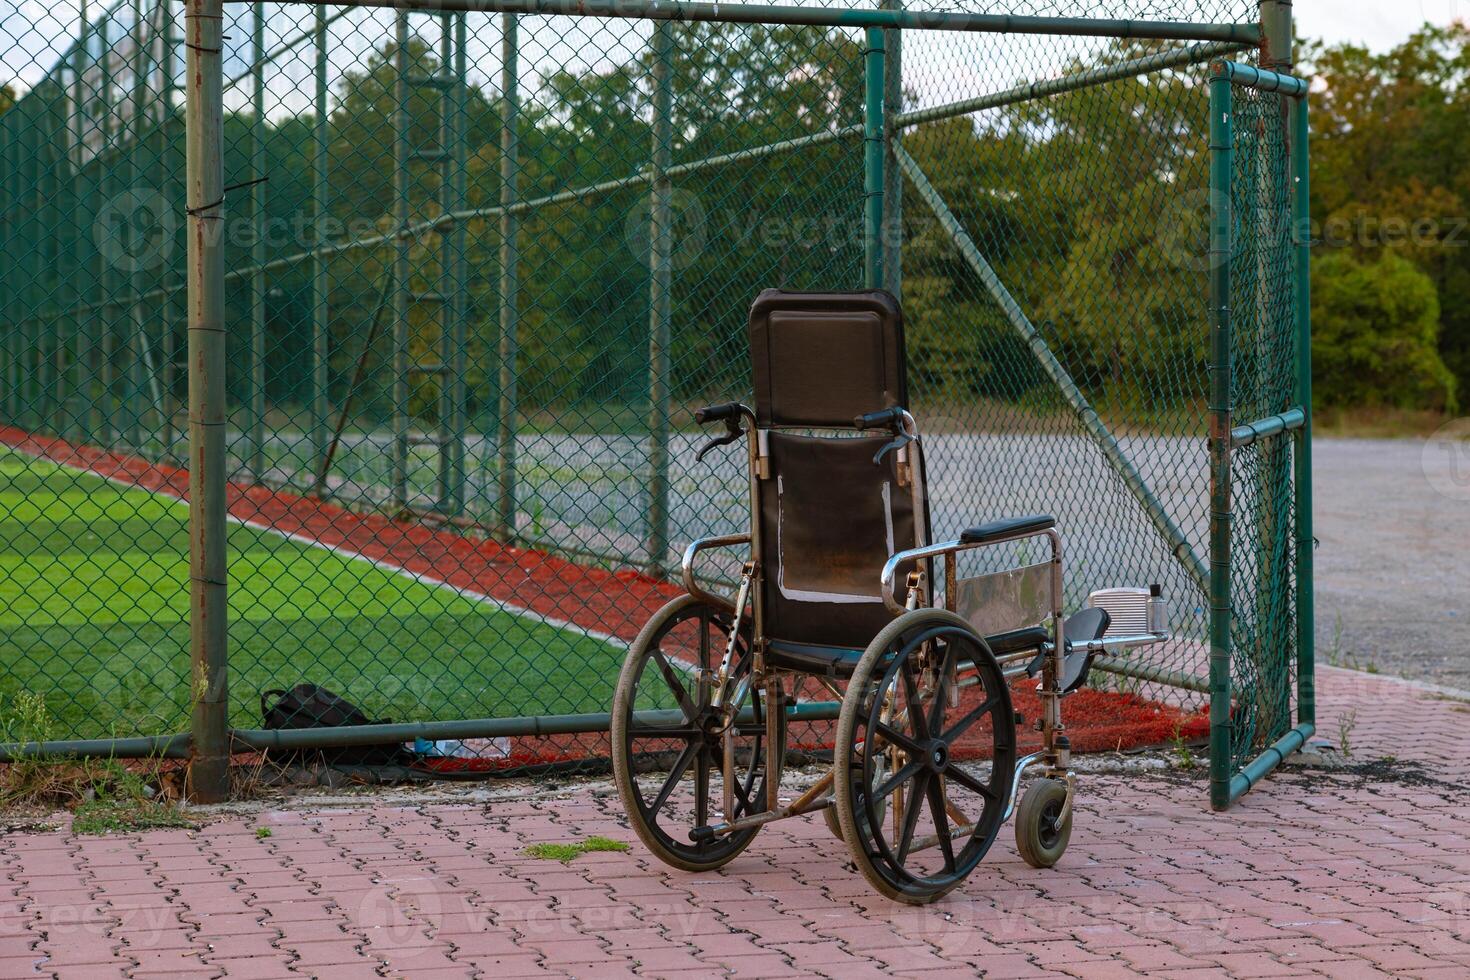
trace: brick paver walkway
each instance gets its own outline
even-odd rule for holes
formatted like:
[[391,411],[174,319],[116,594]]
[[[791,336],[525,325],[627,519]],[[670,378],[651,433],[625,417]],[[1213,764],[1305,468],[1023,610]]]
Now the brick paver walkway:
[[[62,831],[12,834],[0,846],[0,978],[38,976],[421,977],[821,975],[840,977],[1080,976],[1470,977],[1470,820],[1465,815],[1470,702],[1384,678],[1327,670],[1322,677],[1322,738],[1348,734],[1355,764],[1344,770],[1291,770],[1274,777],[1226,816],[1208,813],[1199,774],[1095,774],[1084,779],[1072,845],[1060,867],[1041,873],[1020,862],[1008,830],[963,890],[926,909],[897,906],[874,896],[816,817],[776,824],[722,874],[686,875],[657,866],[636,844],[604,783],[489,804],[433,803],[314,810],[300,805],[211,822],[200,830],[79,838]],[[635,843],[630,853],[587,854],[566,866],[525,856],[531,843],[576,840],[594,832]]]

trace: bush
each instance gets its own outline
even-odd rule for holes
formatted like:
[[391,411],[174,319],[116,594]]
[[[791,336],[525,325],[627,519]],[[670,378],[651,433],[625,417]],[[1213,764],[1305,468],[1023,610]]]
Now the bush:
[[1436,289],[1430,277],[1406,259],[1386,250],[1373,261],[1362,262],[1345,252],[1330,252],[1314,261],[1312,276],[1314,403],[1326,407],[1454,410],[1455,380],[1439,355],[1440,306]]

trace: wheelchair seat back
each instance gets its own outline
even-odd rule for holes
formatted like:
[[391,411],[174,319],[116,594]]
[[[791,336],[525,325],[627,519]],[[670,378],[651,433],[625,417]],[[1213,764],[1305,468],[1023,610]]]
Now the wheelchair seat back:
[[770,289],[759,294],[750,311],[749,329],[757,424],[763,428],[800,427],[852,428],[856,416],[907,405],[903,320],[896,298],[882,290],[830,293],[798,292]]
[[[749,330],[754,373],[755,411],[769,468],[760,483],[759,529],[763,546],[762,591],[765,633],[771,640],[861,650],[893,618],[880,597],[879,574],[890,555],[918,543],[921,522],[927,535],[927,514],[916,515],[911,486],[900,482],[896,451],[873,459],[893,434],[888,431],[859,436],[853,423],[856,416],[906,405],[902,316],[896,301],[887,292],[806,293],[766,290],[752,306]],[[802,434],[781,429],[838,430],[820,434]],[[917,465],[917,444],[909,448]]]

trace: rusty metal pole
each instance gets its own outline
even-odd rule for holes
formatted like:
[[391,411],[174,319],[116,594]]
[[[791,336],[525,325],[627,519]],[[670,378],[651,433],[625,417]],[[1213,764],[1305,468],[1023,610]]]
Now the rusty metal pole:
[[226,438],[223,210],[222,0],[187,0],[185,13],[187,42],[186,115],[188,269],[188,342],[190,573],[190,624],[192,735],[188,784],[189,797],[198,802],[217,802],[228,796],[227,589],[225,480]]

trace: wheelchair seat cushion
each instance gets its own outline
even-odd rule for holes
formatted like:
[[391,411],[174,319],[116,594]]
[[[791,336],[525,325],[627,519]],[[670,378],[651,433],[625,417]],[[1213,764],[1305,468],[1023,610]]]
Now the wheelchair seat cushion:
[[772,640],[768,643],[766,657],[768,666],[777,669],[797,671],[804,673],[839,678],[846,678],[851,676],[864,652],[862,648],[835,647],[786,641]]
[[[827,646],[819,644],[772,640],[767,645],[767,664],[775,668],[844,679],[850,677],[865,651],[860,648]],[[996,657],[1037,649],[1050,638],[1049,632],[1040,626],[985,637],[986,642]]]

